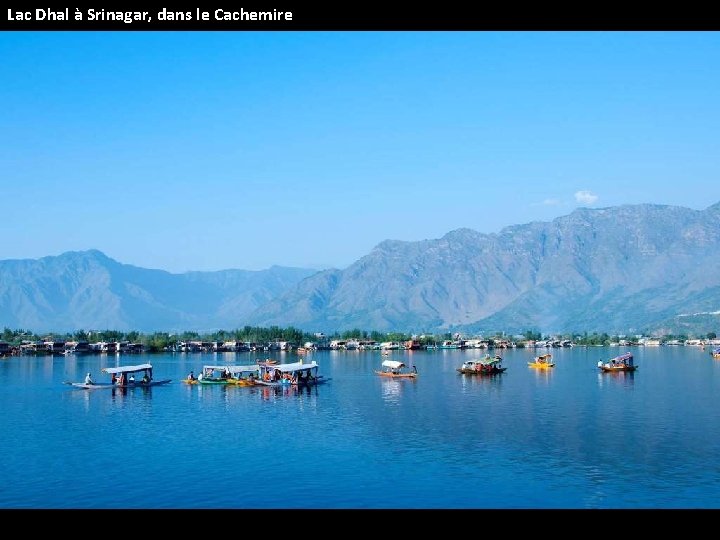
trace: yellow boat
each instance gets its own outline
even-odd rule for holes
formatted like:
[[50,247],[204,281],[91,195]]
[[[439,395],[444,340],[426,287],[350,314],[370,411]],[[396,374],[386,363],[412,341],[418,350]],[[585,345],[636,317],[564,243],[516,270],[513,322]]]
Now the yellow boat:
[[551,362],[552,358],[552,354],[548,354],[542,355],[535,358],[533,362],[528,362],[528,366],[534,368],[545,369],[554,367],[555,363]]

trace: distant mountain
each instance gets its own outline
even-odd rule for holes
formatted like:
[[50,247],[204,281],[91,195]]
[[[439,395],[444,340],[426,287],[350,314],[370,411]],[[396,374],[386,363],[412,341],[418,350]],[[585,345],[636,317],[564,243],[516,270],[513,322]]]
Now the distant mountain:
[[316,272],[316,270],[277,267],[257,272],[238,270],[176,274],[121,264],[98,251],[67,253],[57,257],[49,257],[38,260],[0,261],[0,326],[44,332],[48,331],[101,330],[178,331],[191,330],[232,329],[244,326],[248,315]]
[[261,326],[278,325],[330,331],[356,328],[395,331],[423,331],[456,330],[485,332],[497,330],[516,332],[534,328],[543,331],[621,331],[658,328],[682,314],[718,311],[720,307],[720,202],[702,211],[662,205],[640,205],[598,209],[582,209],[548,223],[539,222],[509,227],[496,234],[484,234],[468,229],[455,230],[441,239],[416,242],[386,241],[347,269],[321,272],[308,278],[283,295],[258,308],[248,320]]

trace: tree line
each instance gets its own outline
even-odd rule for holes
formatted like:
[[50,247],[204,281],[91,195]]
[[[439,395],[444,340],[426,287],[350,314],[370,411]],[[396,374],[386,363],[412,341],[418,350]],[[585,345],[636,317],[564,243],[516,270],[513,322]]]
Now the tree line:
[[[90,332],[82,330],[71,333],[59,334],[55,333],[39,335],[31,331],[5,328],[0,336],[0,340],[14,346],[18,346],[23,342],[33,342],[46,340],[65,341],[105,342],[119,342],[123,341],[142,344],[147,351],[158,352],[169,349],[182,342],[194,341],[215,342],[237,341],[264,344],[275,341],[284,341],[297,345],[319,341],[318,335],[309,333],[293,327],[283,328],[275,326],[267,328],[245,326],[244,328],[231,331],[222,330],[203,333],[191,331],[176,334],[163,332],[143,333],[136,331],[125,332],[108,330]],[[458,338],[458,334],[450,332],[417,336],[409,333],[369,331],[356,329],[323,336],[322,341],[357,339],[361,341],[394,342],[418,341],[422,345],[430,345]],[[543,334],[535,330],[528,330],[523,335],[509,336],[501,332],[485,338],[492,343],[502,340],[520,341],[559,340],[568,340],[577,345],[594,346],[602,346],[628,338],[624,336],[605,333],[594,333],[554,335]],[[687,334],[661,336],[662,341],[678,340],[685,341],[690,338]],[[717,339],[713,331],[701,336],[693,336],[700,339]]]

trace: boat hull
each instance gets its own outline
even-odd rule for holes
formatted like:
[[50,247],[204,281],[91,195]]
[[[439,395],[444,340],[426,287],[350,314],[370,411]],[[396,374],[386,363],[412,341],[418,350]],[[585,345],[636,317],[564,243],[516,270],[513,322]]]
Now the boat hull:
[[332,379],[323,377],[324,376],[320,376],[311,381],[293,382],[285,380],[277,381],[271,381],[255,380],[255,386],[278,387],[286,387],[297,386],[295,387],[314,386],[324,384]]
[[458,373],[466,375],[473,375],[482,376],[495,375],[500,374],[505,372],[507,368],[495,368],[491,370],[481,370],[469,369],[457,368]]
[[376,371],[375,373],[380,376],[383,377],[395,379],[413,379],[417,378],[417,373],[404,373],[396,374]]
[[75,388],[88,390],[109,389],[121,389],[144,388],[159,386],[171,383],[171,380],[162,380],[158,381],[152,381],[148,383],[138,382],[123,385],[108,383],[97,383],[93,384],[77,383],[68,383]]
[[542,369],[546,369],[555,367],[555,363],[544,363],[528,362],[528,366],[533,368]]
[[636,371],[638,366],[613,367],[606,367],[604,366],[599,369],[605,373],[628,372],[632,372]]

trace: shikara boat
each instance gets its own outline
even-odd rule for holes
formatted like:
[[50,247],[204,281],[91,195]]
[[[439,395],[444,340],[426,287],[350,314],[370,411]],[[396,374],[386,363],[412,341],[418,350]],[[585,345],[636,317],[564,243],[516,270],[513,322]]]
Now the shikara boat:
[[528,366],[535,368],[542,369],[552,368],[556,365],[552,361],[552,354],[548,353],[548,354],[541,355],[536,357],[533,362],[528,362]]
[[[105,374],[111,375],[112,378],[110,382],[89,382],[75,383],[71,382],[67,384],[76,388],[89,390],[118,388],[122,389],[137,388],[145,388],[169,384],[172,380],[157,380],[153,379],[153,366],[150,364],[143,364],[134,366],[125,366],[113,368],[106,368],[101,371]],[[140,380],[135,380],[135,376],[143,372],[143,376]]]
[[414,365],[411,371],[403,362],[387,360],[382,363],[383,370],[375,370],[376,374],[383,377],[394,378],[406,378],[413,379],[418,376],[417,369]]
[[318,374],[319,367],[315,360],[310,363],[305,363],[302,361],[292,364],[270,364],[264,363],[259,365],[260,371],[259,377],[255,382],[256,385],[276,387],[283,386],[314,386],[326,383],[331,379]]
[[605,373],[618,372],[633,372],[637,370],[638,366],[634,364],[634,361],[632,353],[628,352],[627,353],[620,355],[605,362],[599,361],[597,365],[600,370]]
[[260,366],[256,363],[255,365],[243,366],[229,366],[230,378],[226,379],[227,384],[238,386],[255,386],[256,382],[260,377]]
[[204,385],[227,385],[231,377],[230,366],[205,365],[197,380],[197,384]]
[[478,375],[483,376],[499,374],[505,372],[507,368],[502,366],[502,358],[499,356],[492,357],[488,355],[480,359],[470,360],[463,363],[461,367],[456,370],[460,373],[467,375]]

